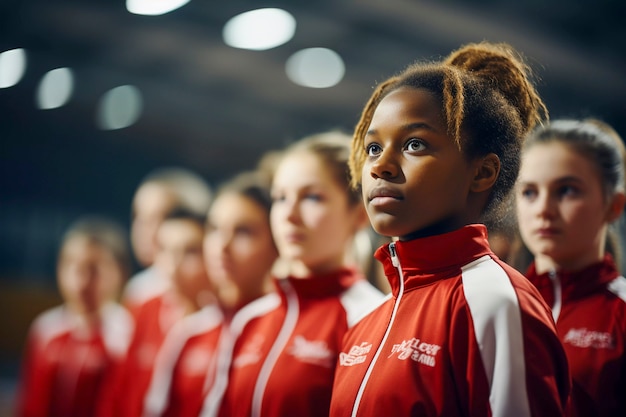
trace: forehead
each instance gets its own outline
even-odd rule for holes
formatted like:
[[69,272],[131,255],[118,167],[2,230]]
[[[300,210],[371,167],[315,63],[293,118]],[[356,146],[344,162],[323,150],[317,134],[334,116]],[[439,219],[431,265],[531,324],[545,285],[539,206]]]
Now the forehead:
[[133,209],[137,215],[147,215],[166,212],[175,202],[175,196],[169,188],[161,184],[154,182],[148,182],[140,187],[135,194],[133,201]]
[[404,86],[397,89],[386,95],[378,104],[374,112],[370,128],[376,128],[378,124],[382,124],[391,120],[419,118],[426,122],[433,127],[441,129],[445,126],[442,110],[442,104],[436,95],[425,89],[408,87]]
[[97,243],[85,236],[80,234],[71,237],[64,243],[61,252],[61,256],[65,259],[73,259],[79,257],[101,257],[112,256],[108,250],[103,246]]
[[162,245],[174,245],[186,242],[191,242],[196,241],[202,238],[204,231],[204,226],[193,220],[187,219],[180,219],[166,219],[160,226],[158,230],[158,239]]
[[230,219],[243,217],[260,216],[266,215],[267,211],[259,204],[251,198],[236,192],[226,192],[219,195],[215,200],[210,210],[210,215],[211,219],[223,219],[228,218]]
[[273,181],[273,188],[290,188],[294,189],[303,188],[320,185],[321,186],[326,186],[336,182],[332,175],[332,168],[325,163],[321,157],[311,152],[303,151],[297,151],[290,154],[286,155],[277,167]]
[[576,149],[560,141],[553,141],[544,143],[537,143],[525,150],[522,156],[522,163],[520,173],[520,180],[547,181],[566,176],[580,178],[584,180],[594,179],[599,179],[599,173],[591,160]]

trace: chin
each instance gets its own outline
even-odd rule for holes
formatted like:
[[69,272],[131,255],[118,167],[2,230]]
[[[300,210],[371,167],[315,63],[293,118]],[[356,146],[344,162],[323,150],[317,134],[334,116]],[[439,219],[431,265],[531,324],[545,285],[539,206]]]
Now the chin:
[[401,236],[403,236],[403,232],[402,234],[398,229],[391,226],[387,224],[377,224],[373,222],[372,223],[372,227],[376,233],[383,236],[391,238]]

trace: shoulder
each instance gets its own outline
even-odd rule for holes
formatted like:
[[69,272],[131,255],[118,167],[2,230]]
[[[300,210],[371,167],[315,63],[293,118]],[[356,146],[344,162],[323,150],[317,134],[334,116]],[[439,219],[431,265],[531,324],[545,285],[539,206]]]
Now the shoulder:
[[281,298],[277,292],[271,292],[249,303],[238,311],[234,316],[231,323],[231,328],[235,334],[239,333],[249,321],[265,315],[278,308],[281,304]]
[[49,341],[63,334],[65,334],[71,331],[71,324],[64,306],[60,305],[40,313],[34,320],[30,328],[30,337],[35,339],[44,344],[49,343]]
[[130,342],[134,330],[135,324],[133,318],[127,310],[119,304],[111,302],[104,307],[103,314],[103,339],[109,351],[116,355],[123,355],[126,351]]
[[385,295],[366,280],[363,279],[356,282],[340,296],[340,301],[346,313],[348,328],[352,326],[364,316],[377,308],[385,299]]
[[626,278],[623,276],[619,276],[614,279],[607,284],[607,289],[613,294],[626,303]]
[[221,309],[215,304],[203,307],[202,309],[189,315],[184,317],[176,322],[168,334],[172,334],[174,337],[187,339],[200,334],[208,332],[220,326],[223,322],[223,314]]
[[155,267],[149,267],[132,276],[126,284],[123,291],[122,298],[125,303],[136,304],[141,304],[165,291],[168,286],[168,282],[162,275],[158,273]]
[[462,268],[462,288],[465,299],[473,315],[478,312],[489,316],[506,312],[508,308],[516,307],[520,308],[522,304],[532,301],[542,301],[541,296],[531,282],[520,273],[511,267],[486,255]]

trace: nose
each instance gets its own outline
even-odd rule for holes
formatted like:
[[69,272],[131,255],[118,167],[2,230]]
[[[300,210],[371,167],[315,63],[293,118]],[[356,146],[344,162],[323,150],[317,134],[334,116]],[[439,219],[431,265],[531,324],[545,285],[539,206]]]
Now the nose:
[[549,193],[540,191],[537,196],[536,203],[536,212],[537,216],[543,218],[547,219],[551,219],[555,217],[556,209],[555,199],[551,197]]
[[218,250],[219,254],[221,255],[225,254],[229,252],[234,238],[234,235],[231,233],[221,233],[216,239],[218,243],[217,242]]
[[382,150],[380,154],[373,162],[370,167],[370,175],[374,178],[394,178],[398,176],[400,170],[398,164],[396,156],[392,148],[387,148]]
[[298,199],[285,199],[283,210],[284,208],[285,219],[291,223],[300,223],[301,217],[298,203]]

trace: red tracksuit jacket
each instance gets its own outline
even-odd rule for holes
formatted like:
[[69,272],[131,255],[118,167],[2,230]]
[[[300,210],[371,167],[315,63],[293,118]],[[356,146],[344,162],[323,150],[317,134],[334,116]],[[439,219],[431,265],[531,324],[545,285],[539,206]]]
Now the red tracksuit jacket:
[[197,417],[201,410],[206,393],[212,386],[214,377],[218,344],[224,324],[224,319],[221,308],[215,304],[208,306],[176,323],[167,335],[156,361],[151,383],[145,402],[143,417]]
[[[289,278],[275,280],[277,293],[258,299],[256,305],[263,305],[267,312],[256,317],[246,319],[243,326],[238,325],[234,318],[231,331],[236,339],[232,353],[227,384],[217,383],[215,389],[226,388],[224,394],[215,396],[215,391],[209,394],[203,416],[215,415],[219,404],[219,415],[225,417],[292,417],[320,417],[328,414],[335,365],[343,335],[356,318],[375,305],[382,296],[362,275],[351,269],[343,269],[330,274],[303,279]],[[272,299],[276,300],[275,308],[268,308]],[[238,313],[250,316],[249,312],[243,311]]]
[[618,416],[626,416],[626,279],[619,274],[611,256],[607,254],[603,261],[576,272],[553,272],[538,275],[533,264],[527,272],[527,276],[538,288],[548,303],[553,309],[553,315],[556,321],[558,334],[563,344],[569,362],[573,385],[571,394],[573,415],[581,417],[595,416],[599,417]]
[[517,271],[498,260],[488,247],[486,228],[482,225],[470,225],[449,233],[403,242],[394,242],[377,250],[375,257],[381,261],[393,291],[384,303],[360,321],[346,334],[337,369],[330,413],[332,417],[357,416],[418,416],[475,417],[562,416],[566,405],[570,386],[567,361],[548,308],[535,287]]
[[102,313],[100,331],[87,335],[77,332],[75,324],[76,317],[62,306],[51,309],[38,316],[33,323],[29,332],[26,352],[24,357],[16,413],[17,417],[93,417],[99,404],[106,397],[113,370],[125,353],[132,334],[133,324],[130,314],[120,306],[112,303],[104,308]]
[[145,396],[149,387],[157,355],[168,332],[176,322],[184,316],[184,310],[167,292],[154,298],[144,304],[139,311],[136,320],[136,327],[124,362],[117,378],[114,400],[109,406],[101,410],[97,417],[138,417],[142,415],[144,404]]

